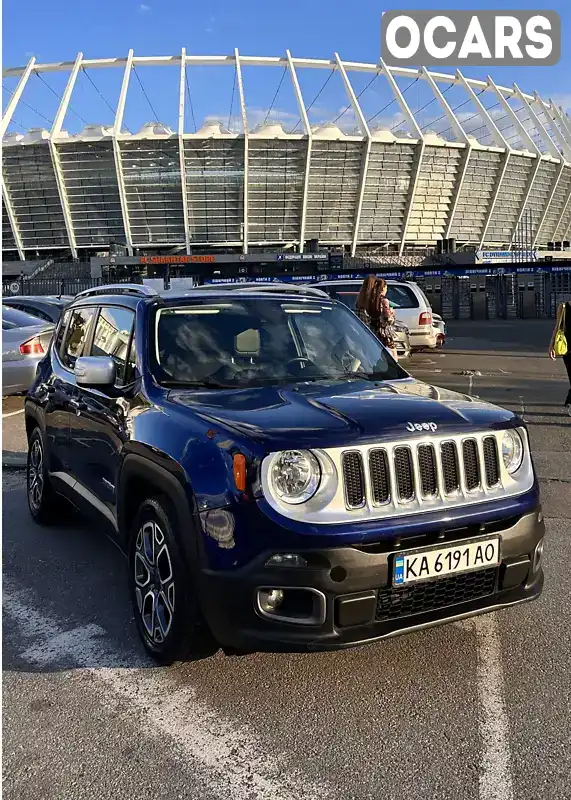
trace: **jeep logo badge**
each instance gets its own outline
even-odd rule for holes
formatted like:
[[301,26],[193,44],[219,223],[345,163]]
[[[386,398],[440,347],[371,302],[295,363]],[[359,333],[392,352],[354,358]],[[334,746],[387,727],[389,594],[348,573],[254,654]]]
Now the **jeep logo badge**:
[[427,431],[436,432],[437,428],[436,424],[432,422],[417,423],[407,422],[406,429],[411,432],[418,432]]

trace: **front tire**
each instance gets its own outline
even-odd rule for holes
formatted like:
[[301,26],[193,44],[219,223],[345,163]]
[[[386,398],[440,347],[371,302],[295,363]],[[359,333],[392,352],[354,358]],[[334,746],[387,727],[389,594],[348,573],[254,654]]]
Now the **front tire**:
[[192,586],[192,574],[182,556],[176,537],[176,517],[166,497],[146,499],[139,508],[129,540],[128,550],[130,595],[138,631],[147,652],[161,665],[169,665],[178,660],[192,660],[211,656],[218,648],[202,617]]
[[28,506],[32,517],[37,523],[47,525],[55,522],[62,508],[63,500],[54,491],[50,482],[46,464],[44,443],[40,428],[35,428],[30,436],[28,449],[26,481]]

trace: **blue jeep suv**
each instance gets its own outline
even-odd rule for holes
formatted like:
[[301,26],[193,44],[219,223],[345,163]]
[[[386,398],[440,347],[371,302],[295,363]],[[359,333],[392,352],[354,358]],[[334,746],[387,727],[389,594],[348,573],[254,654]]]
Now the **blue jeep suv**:
[[128,557],[128,581],[137,628],[148,651],[161,663],[208,654],[223,646],[226,650],[335,648],[363,643],[534,599],[541,593],[544,523],[527,432],[521,419],[510,411],[412,379],[349,309],[319,292],[216,288],[160,295],[142,285],[92,289],[77,296],[64,313],[26,401],[25,416],[29,445],[27,490],[30,512],[38,523],[61,520],[67,502],[99,515]]

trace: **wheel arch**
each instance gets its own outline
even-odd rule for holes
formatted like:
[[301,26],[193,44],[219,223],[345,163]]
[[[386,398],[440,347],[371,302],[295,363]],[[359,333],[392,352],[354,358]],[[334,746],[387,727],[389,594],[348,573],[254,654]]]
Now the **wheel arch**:
[[142,454],[129,453],[123,460],[119,477],[119,489],[117,497],[117,516],[118,530],[122,546],[126,548],[133,521],[142,502],[149,497],[165,496],[169,501],[176,516],[179,543],[186,559],[191,563],[195,563],[198,552],[197,522],[195,517],[196,505],[193,491],[186,473],[178,463],[170,459],[163,465]]

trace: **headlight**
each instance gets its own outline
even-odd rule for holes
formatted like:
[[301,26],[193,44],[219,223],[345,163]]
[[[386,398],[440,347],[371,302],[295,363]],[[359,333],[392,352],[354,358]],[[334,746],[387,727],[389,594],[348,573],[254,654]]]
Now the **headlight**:
[[278,498],[288,504],[299,504],[305,502],[314,496],[319,486],[321,478],[321,471],[319,463],[315,456],[310,451],[288,450],[277,454],[274,458],[269,471],[269,477],[272,488]]
[[504,432],[502,442],[502,456],[504,465],[509,473],[514,474],[520,467],[522,463],[524,451],[522,439],[516,430],[508,430]]

